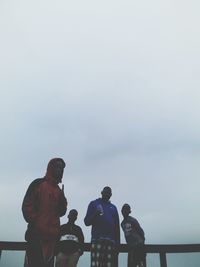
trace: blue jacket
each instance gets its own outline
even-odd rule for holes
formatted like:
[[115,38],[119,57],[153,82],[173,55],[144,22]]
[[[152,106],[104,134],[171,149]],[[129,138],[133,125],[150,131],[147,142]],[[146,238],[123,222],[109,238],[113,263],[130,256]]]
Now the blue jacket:
[[[113,241],[117,246],[120,242],[120,236],[119,217],[118,212],[116,206],[111,203],[110,201],[106,202],[107,201],[102,200],[102,198],[98,198],[97,200],[91,201],[88,207],[86,215],[84,221],[86,226],[92,226],[92,240],[107,239]],[[103,215],[94,215],[97,209],[98,204],[99,206],[100,204],[103,208]]]

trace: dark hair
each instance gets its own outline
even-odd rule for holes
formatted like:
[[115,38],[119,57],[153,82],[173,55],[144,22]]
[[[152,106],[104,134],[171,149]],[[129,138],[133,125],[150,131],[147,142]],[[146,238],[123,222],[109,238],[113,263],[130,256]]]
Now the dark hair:
[[111,187],[107,186],[105,186],[102,191],[102,192],[105,191],[110,191],[111,192],[112,191]]
[[125,203],[122,207],[122,209],[126,208],[130,210],[131,210],[131,208],[129,204]]
[[68,212],[71,213],[73,213],[77,215],[78,215],[78,211],[76,209],[72,209]]

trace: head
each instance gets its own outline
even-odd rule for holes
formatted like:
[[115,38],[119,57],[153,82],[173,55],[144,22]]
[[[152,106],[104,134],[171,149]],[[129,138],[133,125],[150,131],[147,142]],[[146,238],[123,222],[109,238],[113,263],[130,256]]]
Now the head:
[[69,222],[70,222],[74,223],[77,219],[78,213],[76,209],[72,209],[71,211],[70,209],[68,216]]
[[112,195],[112,191],[110,187],[106,186],[106,188],[105,186],[101,192],[102,198],[102,199],[107,202],[108,200],[109,202],[109,200]]
[[63,172],[64,174],[65,163],[63,159],[61,158],[55,158],[51,160],[50,160],[47,167],[47,172],[46,176],[49,177],[47,176],[51,177],[52,180],[57,184],[61,183],[62,182]]
[[121,211],[124,218],[128,217],[131,212],[131,208],[129,204],[127,204],[127,203],[123,205]]

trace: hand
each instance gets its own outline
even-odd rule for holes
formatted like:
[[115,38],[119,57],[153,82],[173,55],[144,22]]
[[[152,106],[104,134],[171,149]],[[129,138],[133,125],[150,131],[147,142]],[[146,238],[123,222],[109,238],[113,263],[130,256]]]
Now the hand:
[[119,252],[119,246],[116,245],[114,249],[114,253],[118,256]]
[[103,215],[104,211],[103,212],[103,208],[101,204],[99,204],[99,206],[98,204],[96,208],[97,210],[97,214],[99,215]]
[[96,215],[100,215],[101,213],[101,211],[97,209],[95,212]]
[[80,256],[84,255],[83,254],[83,252],[80,248],[78,251]]
[[62,184],[62,189],[61,190],[63,193],[64,195],[64,184]]

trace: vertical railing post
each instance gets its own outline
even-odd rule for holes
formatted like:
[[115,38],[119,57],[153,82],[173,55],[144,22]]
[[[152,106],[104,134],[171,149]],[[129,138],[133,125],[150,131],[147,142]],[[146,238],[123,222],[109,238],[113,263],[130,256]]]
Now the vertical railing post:
[[167,264],[166,253],[162,252],[160,252],[160,267],[167,267]]

